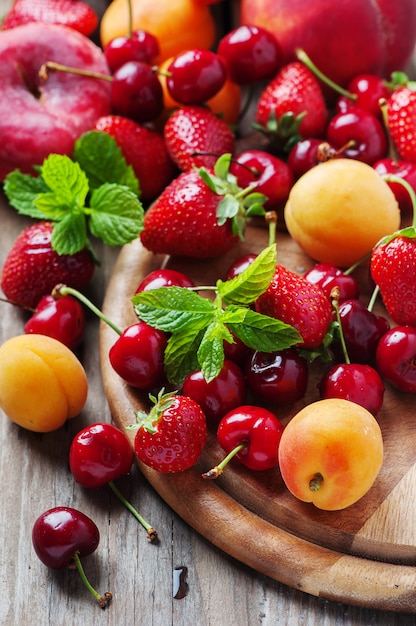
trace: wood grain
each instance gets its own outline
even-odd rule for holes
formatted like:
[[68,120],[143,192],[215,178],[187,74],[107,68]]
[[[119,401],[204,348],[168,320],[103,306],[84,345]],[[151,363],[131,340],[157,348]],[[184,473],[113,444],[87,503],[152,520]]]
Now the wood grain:
[[[383,433],[385,456],[381,472],[370,492],[356,504],[342,511],[328,513],[296,500],[285,488],[278,470],[258,473],[247,471],[235,461],[214,484],[201,479],[201,473],[216,464],[223,455],[216,442],[215,432],[211,433],[203,457],[196,467],[182,474],[166,476],[140,465],[141,470],[162,497],[185,520],[212,543],[249,566],[275,579],[312,594],[354,604],[392,610],[416,612],[416,539],[414,487],[416,432],[414,425],[415,396],[398,393],[387,386],[383,408],[378,417]],[[130,299],[140,279],[157,266],[167,266],[186,271],[197,284],[214,284],[217,278],[222,278],[233,259],[246,251],[258,251],[267,244],[267,231],[258,225],[248,229],[246,242],[223,258],[201,262],[157,256],[143,249],[139,240],[125,247],[119,257],[104,302],[104,311],[117,324],[124,327],[136,320]],[[108,350],[115,338],[113,330],[101,325],[101,363],[104,386],[114,420],[122,429],[133,422],[133,411],[147,406],[147,396],[128,388],[112,370],[107,358]],[[294,271],[304,271],[311,263],[285,232],[278,234],[279,261]],[[317,377],[322,374],[322,364],[317,364],[312,374],[307,394],[303,400],[288,409],[273,407],[284,423],[302,406],[318,398],[316,386]],[[361,278],[363,299],[369,296],[364,267]]]

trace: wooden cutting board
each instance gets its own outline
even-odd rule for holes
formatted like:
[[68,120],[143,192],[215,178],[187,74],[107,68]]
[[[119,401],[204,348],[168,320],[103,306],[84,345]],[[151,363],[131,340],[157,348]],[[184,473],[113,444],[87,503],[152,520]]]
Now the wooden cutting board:
[[[162,498],[188,523],[209,541],[236,559],[274,579],[310,594],[345,603],[385,610],[416,613],[416,396],[397,392],[387,385],[383,407],[378,417],[384,438],[385,454],[382,469],[370,492],[356,504],[342,511],[325,512],[295,499],[286,489],[278,471],[250,472],[234,460],[216,481],[206,481],[200,476],[225,456],[216,442],[215,432],[210,432],[206,448],[197,466],[183,473],[168,475],[156,472],[138,462],[142,472]],[[125,246],[121,251],[106,293],[103,310],[114,323],[123,328],[136,321],[131,298],[140,280],[152,270],[164,266],[184,271],[198,284],[214,284],[218,278],[223,278],[231,262],[246,251],[258,252],[267,245],[268,232],[265,228],[256,224],[248,228],[246,241],[224,257],[208,261],[199,261],[154,255],[143,248],[139,240]],[[115,423],[123,430],[135,421],[135,410],[148,407],[147,394],[138,392],[127,386],[113,371],[108,359],[108,352],[118,335],[102,322],[100,334],[100,354],[104,388]],[[278,232],[278,261],[292,270],[303,274],[313,262],[304,256],[295,242],[285,232]],[[307,394],[303,400],[287,409],[273,408],[284,424],[304,405],[319,399],[316,385],[325,365],[316,363],[312,369]],[[370,293],[367,278],[368,267],[361,267],[358,277],[361,283],[363,300],[367,304]],[[126,431],[132,441],[135,433]]]

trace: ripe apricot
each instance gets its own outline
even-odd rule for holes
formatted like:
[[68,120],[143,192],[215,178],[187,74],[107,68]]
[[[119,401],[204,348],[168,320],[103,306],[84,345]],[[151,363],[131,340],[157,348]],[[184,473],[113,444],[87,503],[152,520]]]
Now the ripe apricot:
[[[211,10],[207,4],[199,3],[192,0],[132,0],[132,23],[133,29],[141,29],[151,33],[158,39],[160,50],[158,63],[185,50],[196,48],[208,49],[213,46],[216,36],[216,27]],[[103,47],[116,36],[125,35],[129,32],[129,3],[125,0],[113,0],[102,16],[100,28],[100,39]]]
[[327,161],[314,167],[299,178],[292,187],[284,211],[285,223],[290,235],[309,256],[318,262],[327,262],[339,267],[349,267],[367,255],[381,238],[397,230],[400,225],[400,210],[394,195],[388,185],[371,166],[353,159],[341,158]]
[[372,486],[380,470],[383,459],[383,441],[380,427],[374,416],[362,406],[344,399],[324,399],[308,405],[299,411],[286,426],[279,445],[279,464],[283,480],[291,493],[303,502],[311,502],[318,508],[326,510],[340,510],[352,505],[367,493]]
[[69,418],[75,417],[82,409],[86,401],[88,390],[88,383],[84,368],[73,352],[58,340],[38,334],[25,334],[13,337],[5,341],[0,347],[0,407],[11,420],[26,429],[38,432],[49,432],[58,428]]

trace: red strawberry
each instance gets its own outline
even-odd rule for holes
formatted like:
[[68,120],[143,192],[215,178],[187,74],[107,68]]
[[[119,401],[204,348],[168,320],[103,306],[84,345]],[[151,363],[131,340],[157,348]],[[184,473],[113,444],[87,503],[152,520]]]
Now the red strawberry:
[[53,225],[49,222],[37,222],[24,230],[16,239],[5,260],[1,275],[1,287],[6,297],[12,302],[23,307],[35,309],[42,296],[49,294],[57,284],[62,283],[80,290],[92,277],[95,267],[93,257],[87,249],[82,250],[73,255],[64,255],[60,256],[52,249],[51,242]]
[[388,313],[396,324],[416,326],[416,284],[415,280],[416,264],[416,233],[414,229],[411,237],[400,235],[394,237],[385,243],[381,242],[373,251],[370,266],[372,278],[379,287],[382,299]]
[[95,129],[105,132],[113,137],[119,146],[128,164],[132,166],[140,185],[140,198],[144,203],[155,199],[173,178],[176,172],[176,167],[168,154],[162,135],[155,131],[137,123],[130,119],[115,115],[100,117],[95,124]]
[[388,101],[388,123],[390,135],[393,141],[401,159],[412,162],[416,162],[416,91],[407,86],[403,86],[393,92]]
[[266,87],[261,94],[257,104],[255,115],[256,124],[269,131],[287,139],[295,135],[305,138],[324,136],[329,115],[321,88],[318,81],[314,75],[303,63],[296,61],[285,65],[277,75]]
[[[167,121],[164,128],[164,136],[168,152],[173,160],[182,171],[188,170],[195,166],[213,167],[216,160],[223,153],[234,153],[235,147],[235,136],[229,125],[207,108],[200,106],[184,106],[175,110]],[[205,153],[205,155],[192,156],[196,153]]]
[[95,30],[98,24],[98,16],[91,6],[81,0],[14,0],[12,7],[5,17],[1,27],[3,30],[13,28],[20,25],[32,22],[39,22],[63,25],[75,29],[88,37]]
[[308,349],[317,347],[321,345],[330,326],[332,318],[332,308],[329,300],[322,290],[316,285],[311,283],[305,278],[296,274],[283,266],[278,265],[274,276],[268,288],[256,301],[256,310],[261,313],[280,320],[295,327],[300,333],[304,341],[300,346]]
[[155,403],[148,415],[142,411],[138,413],[138,427],[134,441],[134,450],[139,460],[158,471],[167,473],[180,472],[192,467],[198,460],[205,446],[207,434],[206,418],[200,406],[188,396],[179,396],[172,393],[166,394],[162,391],[157,398],[152,398]]

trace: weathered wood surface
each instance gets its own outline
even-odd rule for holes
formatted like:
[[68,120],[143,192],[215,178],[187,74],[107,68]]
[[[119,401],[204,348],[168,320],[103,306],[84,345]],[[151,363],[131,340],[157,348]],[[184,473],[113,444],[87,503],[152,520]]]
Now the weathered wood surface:
[[[0,626],[83,626],[93,624],[121,626],[225,626],[232,623],[247,626],[313,626],[370,625],[387,626],[416,624],[416,617],[407,613],[374,610],[322,599],[282,584],[231,557],[202,536],[170,508],[135,466],[130,476],[118,482],[119,488],[156,527],[160,537],[159,545],[149,544],[142,528],[106,488],[95,491],[85,490],[74,483],[68,468],[68,450],[73,437],[83,426],[96,421],[112,419],[104,392],[99,357],[99,323],[89,315],[87,337],[79,354],[87,370],[90,386],[87,404],[81,415],[67,423],[62,429],[47,435],[30,433],[12,424],[4,415],[0,414],[0,474],[1,488],[0,525]],[[49,571],[35,557],[31,542],[31,528],[36,517],[46,509],[58,505],[74,506],[92,517],[100,528],[101,542],[96,553],[83,562],[93,584],[102,592],[109,589],[115,594],[111,606],[103,612],[96,606],[74,571]],[[0,195],[0,265],[18,233],[30,222],[17,216]],[[118,252],[96,247],[103,264],[97,272],[88,294],[99,307],[102,303]],[[0,302],[0,342],[22,332],[26,316],[7,303]],[[181,600],[173,599],[173,569],[179,566],[188,567],[188,594]],[[11,0],[0,0],[0,15],[9,7]],[[101,11],[106,3],[97,0],[91,3]],[[319,564],[311,562],[308,566],[319,571]]]

